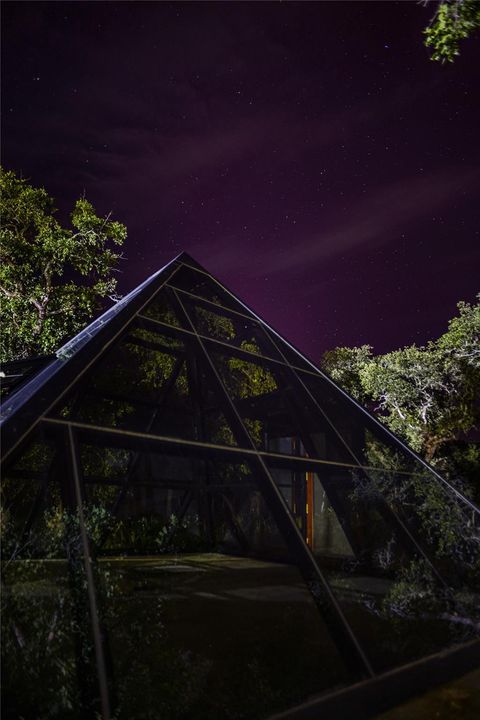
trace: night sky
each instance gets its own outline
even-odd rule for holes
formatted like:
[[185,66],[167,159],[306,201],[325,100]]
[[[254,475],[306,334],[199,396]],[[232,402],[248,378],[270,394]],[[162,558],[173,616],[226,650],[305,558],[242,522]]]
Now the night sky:
[[3,4],[3,166],[20,172],[55,197],[62,217],[83,191],[101,214],[110,211],[129,228],[119,290],[125,292],[185,249],[313,360],[332,346],[369,343],[381,353],[414,342],[421,344],[443,332],[460,299],[472,301],[480,285],[480,37],[466,41],[453,67],[430,62],[421,34],[434,10],[414,2],[224,3],[62,2],[52,3],[7,2]]

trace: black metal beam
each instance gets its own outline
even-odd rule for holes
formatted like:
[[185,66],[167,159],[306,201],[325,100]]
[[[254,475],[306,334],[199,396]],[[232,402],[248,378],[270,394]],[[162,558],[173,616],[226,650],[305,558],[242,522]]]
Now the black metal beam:
[[125,343],[144,348],[155,352],[159,352],[163,354],[174,355],[179,356],[182,352],[183,349],[166,345],[160,342],[153,341],[138,337],[131,333],[128,333],[125,338]]
[[[146,429],[148,433],[153,426],[161,408],[178,378],[184,363],[184,358],[182,357],[177,359],[169,377],[161,387],[152,413]],[[132,458],[126,476],[123,481],[122,486],[117,496],[110,509],[111,514],[116,515],[120,506],[126,495],[134,473],[138,465],[142,453],[136,452]],[[103,534],[99,541],[98,546],[99,550],[104,545],[111,531],[107,529]]]
[[[345,720],[350,717],[359,720],[369,720],[415,695],[422,693],[473,670],[478,670],[480,663],[480,640],[473,641],[401,666],[395,669],[359,683],[319,696],[311,698],[305,702],[268,718],[268,720],[318,720],[323,717],[332,720]],[[402,710],[402,717],[408,717],[407,710]]]
[[258,455],[274,467],[296,470],[301,472],[308,471],[317,472],[320,468],[325,467],[348,471],[352,469],[385,472],[384,469],[317,459],[256,450],[251,447],[244,447],[221,445],[213,443],[193,441],[180,438],[156,435],[149,433],[95,425],[87,423],[57,418],[42,418],[42,425],[53,430],[69,424],[75,428],[79,436],[87,443],[105,447],[119,447],[136,450],[141,446],[147,451],[149,450],[176,456],[205,457],[223,458],[233,462],[242,463],[243,459],[252,455]]
[[[342,499],[336,489],[333,483],[326,481],[322,473],[322,485],[327,496],[328,500],[336,515],[343,529],[349,543],[357,556],[360,556],[361,549],[358,545],[356,534],[353,532],[352,525],[347,519],[349,515]],[[286,368],[282,373],[285,386],[284,395],[290,413],[294,420],[298,435],[308,455],[314,458],[317,453],[312,439],[307,429],[304,428],[301,418],[296,405],[296,393],[293,397],[293,387],[287,382],[286,375],[290,375],[290,371]],[[321,474],[320,467],[316,472]]]
[[[249,457],[249,463],[260,490],[287,546],[295,559],[316,602],[346,666],[355,677],[373,676],[374,673],[369,661],[348,622],[337,600],[310,550],[306,544],[282,495],[275,483],[264,461],[257,452]],[[177,294],[176,294],[177,306],[184,312],[184,322],[190,325],[196,336],[196,343],[199,356],[203,357],[211,378],[224,402],[224,413],[230,423],[238,444],[256,450],[255,445],[233,403],[213,362],[210,357],[202,340],[196,333],[195,327]]]
[[[35,376],[31,381],[33,390],[28,396],[30,382],[26,383],[21,390],[5,403],[4,413],[8,412],[8,403],[18,399],[18,395],[23,392],[27,396],[23,405],[6,416],[2,423],[2,436],[1,459],[2,463],[14,452],[24,437],[49,410],[53,405],[57,403],[86,372],[99,357],[128,327],[135,317],[154,297],[179,268],[179,263],[175,261],[167,267],[145,287],[136,294],[93,335],[68,358],[55,360],[50,375],[43,383],[39,384],[39,376]],[[48,372],[48,367],[41,372]]]
[[[218,288],[218,292],[226,297],[229,303],[233,303],[239,309],[239,313],[243,314],[260,324],[270,341],[278,348],[278,340],[288,346],[289,350],[301,360],[302,366],[295,366],[288,360],[289,365],[304,374],[319,377],[329,385],[343,398],[358,410],[372,426],[382,433],[408,456],[415,460],[418,464],[424,468],[442,484],[448,493],[456,498],[469,510],[480,516],[480,507],[460,492],[443,477],[419,455],[415,452],[377,418],[332,380],[328,374],[318,368],[309,360],[294,346],[269,326],[247,305],[239,299],[210,273],[186,253],[182,253],[182,263],[207,277]],[[281,357],[285,358],[284,354],[280,353]]]
[[[140,488],[147,487],[151,488],[175,490],[188,489],[196,486],[192,480],[179,480],[175,478],[162,478],[157,480],[143,480],[137,481],[129,487],[136,488]],[[217,491],[221,491],[225,489],[242,489],[246,488],[251,489],[256,488],[256,484],[240,482],[210,483],[205,491],[213,494]],[[103,487],[123,487],[124,479],[110,480],[105,480],[105,478],[96,478],[91,476],[83,478],[84,485],[95,485]]]
[[246,314],[220,304],[216,303],[213,301],[177,287],[173,284],[168,283],[166,287],[188,298],[196,304],[206,309],[218,314],[227,316],[233,319],[240,319],[252,321],[252,317]]
[[103,720],[110,720],[111,716],[106,666],[98,609],[97,600],[92,568],[92,559],[83,510],[83,496],[80,461],[77,441],[73,429],[69,425],[68,430],[69,463],[74,484],[76,500],[76,511],[78,515],[86,580],[90,611],[90,616],[94,645],[101,711]]
[[[391,505],[386,502],[385,498],[378,492],[375,501],[375,505],[386,524],[394,529],[403,541],[405,549],[412,555],[417,555],[427,562],[438,582],[444,589],[449,588],[430,552],[422,546],[416,536]],[[286,370],[291,380],[294,391],[300,394],[306,394],[319,414],[327,423],[337,436],[354,461],[361,467],[360,461],[356,454],[337,429],[317,399],[292,367],[287,365]],[[342,510],[339,504],[339,509],[342,514],[343,523],[341,519],[343,530],[349,530],[349,525],[346,521],[346,508]],[[331,498],[335,501],[335,489],[332,482],[330,485]],[[362,468],[361,472],[369,476],[368,472]],[[358,550],[358,541],[354,542]],[[315,449],[310,446],[310,450]],[[323,486],[327,492],[327,487]]]
[[[141,324],[141,328],[160,333],[164,332],[186,342],[189,335],[197,335],[219,353],[223,352],[243,360],[254,362],[260,360],[274,368],[280,365],[285,365],[284,361],[280,359],[247,350],[234,344],[210,337],[184,327],[171,326],[161,321],[140,314],[137,319]],[[317,376],[313,372],[312,375]]]

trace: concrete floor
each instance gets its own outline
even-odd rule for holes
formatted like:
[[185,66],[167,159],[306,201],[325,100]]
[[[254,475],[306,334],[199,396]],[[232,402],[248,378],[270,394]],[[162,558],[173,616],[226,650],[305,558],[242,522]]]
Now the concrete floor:
[[[373,720],[480,720],[480,668],[456,680],[429,691],[377,716]],[[162,561],[154,560],[159,570],[177,572],[197,571],[201,568],[246,570],[262,568],[266,570],[272,565],[268,562],[209,553],[201,555],[184,556],[180,559],[166,558]],[[282,586],[270,586],[263,588],[260,594],[256,588],[237,588],[222,596],[225,601],[229,595],[250,600],[285,602],[306,602],[305,588],[301,581],[298,585]],[[363,578],[359,577],[344,581],[337,581],[338,589],[361,592],[363,588]],[[198,595],[209,596],[216,599],[222,599],[221,595],[199,592]],[[380,594],[385,591],[385,581],[378,581]],[[372,593],[372,582],[369,578],[368,587]],[[147,560],[146,567],[150,564]]]
[[480,668],[456,680],[441,686],[421,696],[415,698],[375,717],[375,720],[478,720],[480,716]]
[[[480,720],[480,669],[376,716],[375,720]],[[119,563],[125,565],[131,563],[138,573],[146,572],[150,577],[157,572],[162,575],[166,573],[178,574],[201,573],[229,571],[237,571],[262,570],[266,572],[272,567],[272,563],[246,558],[233,557],[212,553],[185,555],[180,557],[119,559]],[[309,604],[310,598],[300,578],[297,583],[282,584],[267,584],[260,588],[248,586],[224,588],[221,581],[213,592],[200,591],[194,592],[197,598],[226,601],[235,598],[242,600],[253,600],[264,603],[277,602]],[[361,593],[367,586],[370,593],[377,591],[381,594],[385,591],[385,581],[379,579],[372,589],[372,579],[359,577],[335,581],[336,589],[344,593]],[[194,588],[186,587],[176,595],[165,595],[166,599],[186,599]],[[114,560],[108,562],[115,564]]]
[[[156,683],[179,658],[187,658],[188,669],[199,673],[198,699],[192,689],[191,705],[180,716],[173,711],[164,715],[171,720],[191,716],[198,720],[229,717],[263,717],[292,706],[311,696],[345,684],[342,667],[328,633],[320,621],[312,599],[298,571],[290,566],[213,553],[104,559],[98,564],[108,572],[118,570],[121,592],[107,602],[115,611],[116,624],[111,633],[111,642],[118,665],[116,671],[119,682],[136,681],[130,661],[124,660],[121,650],[127,638],[118,629],[130,627],[133,617],[148,618],[148,613],[161,602],[161,623],[169,632],[169,642],[165,643],[166,634],[159,636],[158,647],[154,644],[139,645],[138,654],[143,663],[140,680],[152,672]],[[376,716],[373,720],[480,720],[480,669]],[[367,592],[373,596],[385,592],[385,580],[357,576],[349,578],[333,578],[332,586],[349,602]],[[35,577],[35,597],[54,595],[56,585],[51,579],[60,575],[64,561],[47,561],[51,572],[46,583]],[[18,596],[32,593],[32,583],[19,576],[14,589]],[[224,706],[227,701],[233,714],[219,712],[220,699]],[[329,658],[329,667],[324,666],[325,653]],[[167,646],[172,657],[164,657]],[[142,705],[141,697],[131,701]],[[159,657],[166,667],[159,665]]]

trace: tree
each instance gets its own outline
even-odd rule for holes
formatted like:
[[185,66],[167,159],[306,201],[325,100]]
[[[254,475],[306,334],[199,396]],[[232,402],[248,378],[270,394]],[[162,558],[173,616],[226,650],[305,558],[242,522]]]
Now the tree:
[[[345,389],[364,403],[372,405],[384,423],[427,460],[451,476],[459,476],[468,481],[479,475],[480,463],[478,447],[468,441],[468,435],[480,421],[480,408],[478,402],[480,391],[480,302],[475,305],[462,302],[458,304],[459,315],[450,320],[447,333],[423,347],[412,346],[374,357],[369,346],[358,348],[338,348],[325,354],[322,363],[324,369]],[[472,488],[472,493],[480,492],[480,487]]]
[[442,63],[454,61],[455,57],[459,55],[459,42],[473,34],[476,30],[480,29],[480,0],[440,0],[437,9],[428,26],[424,31],[426,47],[431,48],[431,59]]
[[330,377],[353,397],[360,402],[364,403],[368,402],[368,398],[360,382],[359,377],[361,369],[373,360],[372,346],[368,345],[350,348],[346,347],[339,347],[324,353],[322,360],[322,366],[329,373]]
[[77,200],[70,216],[72,229],[63,228],[54,216],[55,210],[53,201],[44,189],[34,187],[11,171],[0,169],[0,208],[2,224],[0,232],[0,291],[2,299],[2,341],[0,359],[4,361],[53,352],[64,340],[80,330],[91,318],[103,299],[115,297],[116,281],[112,274],[122,254],[114,247],[123,245],[127,233],[125,226],[106,217],[98,217],[94,208],[84,197]]

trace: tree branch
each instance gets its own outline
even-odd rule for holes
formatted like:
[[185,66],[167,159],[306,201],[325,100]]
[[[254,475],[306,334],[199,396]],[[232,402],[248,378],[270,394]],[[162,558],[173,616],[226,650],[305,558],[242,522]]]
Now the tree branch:
[[0,285],[0,290],[7,298],[12,299],[17,299],[22,297],[21,291],[16,293],[8,290],[5,287]]

